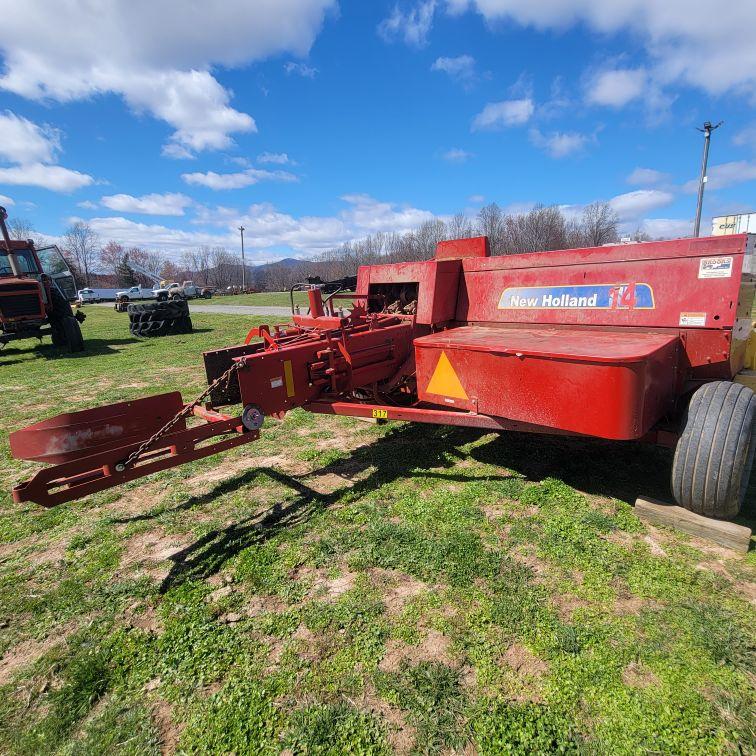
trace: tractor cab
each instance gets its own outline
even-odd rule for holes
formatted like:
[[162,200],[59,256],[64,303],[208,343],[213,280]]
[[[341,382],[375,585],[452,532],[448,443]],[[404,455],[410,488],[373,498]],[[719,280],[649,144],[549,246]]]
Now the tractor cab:
[[79,323],[84,319],[83,314],[74,315],[67,295],[61,288],[61,283],[65,286],[69,281],[75,293],[75,283],[66,263],[56,247],[45,248],[41,259],[31,240],[11,240],[5,222],[8,213],[0,206],[0,229],[2,236],[0,247],[0,349],[11,341],[28,338],[41,338],[46,335],[51,335],[54,345],[64,347],[73,352],[84,350],[84,346]]
[[18,330],[14,327],[19,324],[31,325],[36,321],[43,321],[46,317],[46,308],[49,301],[49,284],[45,286],[47,276],[43,272],[33,245],[30,241],[13,241],[0,248],[0,322],[5,330]]

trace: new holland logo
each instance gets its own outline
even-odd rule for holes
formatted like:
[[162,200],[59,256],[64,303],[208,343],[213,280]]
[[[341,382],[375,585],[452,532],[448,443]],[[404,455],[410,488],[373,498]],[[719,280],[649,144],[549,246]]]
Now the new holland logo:
[[530,287],[517,287],[504,289],[498,304],[498,309],[655,309],[653,291],[650,285],[645,283],[624,283],[618,284]]

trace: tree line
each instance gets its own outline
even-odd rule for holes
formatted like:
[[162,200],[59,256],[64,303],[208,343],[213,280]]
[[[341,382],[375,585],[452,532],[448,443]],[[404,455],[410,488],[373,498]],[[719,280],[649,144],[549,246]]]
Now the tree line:
[[[416,229],[403,233],[377,233],[333,247],[307,260],[247,267],[247,284],[259,290],[281,291],[313,275],[329,280],[355,275],[359,266],[387,262],[417,261],[432,259],[438,241],[484,235],[488,237],[492,255],[498,255],[597,246],[618,241],[618,217],[607,202],[595,202],[585,207],[579,215],[569,215],[557,206],[538,205],[526,212],[508,213],[494,202],[482,207],[474,218],[460,212],[447,220],[435,219],[424,222]],[[162,253],[137,247],[128,247],[114,240],[103,242],[88,223],[78,220],[66,230],[61,241],[61,249],[80,284],[99,287],[142,285],[150,286],[154,283],[137,269],[143,268],[168,281],[194,280],[196,284],[220,289],[241,284],[241,266],[239,258],[222,246],[201,246],[181,254],[177,261]],[[34,230],[27,221],[15,219],[8,226],[13,238],[35,238]],[[636,231],[635,240],[648,240],[646,235]]]

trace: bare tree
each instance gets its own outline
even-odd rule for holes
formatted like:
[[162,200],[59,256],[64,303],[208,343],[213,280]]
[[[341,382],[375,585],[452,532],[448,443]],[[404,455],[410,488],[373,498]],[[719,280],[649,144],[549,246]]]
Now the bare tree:
[[597,201],[588,205],[584,209],[580,225],[586,246],[600,246],[618,240],[618,228],[619,218],[609,203]]
[[24,240],[33,239],[36,232],[32,224],[29,220],[22,218],[14,217],[8,221],[7,226],[11,238],[17,240]]
[[452,240],[469,238],[475,235],[475,231],[473,223],[470,218],[463,213],[456,213],[447,223],[447,238]]
[[506,254],[507,251],[504,245],[504,240],[505,222],[504,215],[500,207],[495,203],[490,203],[479,210],[477,218],[478,222],[478,227],[480,234],[488,237],[492,255],[497,255]]
[[218,288],[223,288],[233,283],[233,273],[238,266],[236,264],[236,258],[223,247],[214,247],[209,251],[210,275],[213,285]]
[[120,244],[112,240],[104,245],[100,251],[99,260],[101,269],[108,273],[115,275],[120,266],[125,253],[125,248]]
[[64,247],[75,262],[84,279],[85,285],[90,287],[90,277],[97,259],[99,243],[99,239],[96,233],[89,224],[83,221],[77,221],[68,228],[64,236]]

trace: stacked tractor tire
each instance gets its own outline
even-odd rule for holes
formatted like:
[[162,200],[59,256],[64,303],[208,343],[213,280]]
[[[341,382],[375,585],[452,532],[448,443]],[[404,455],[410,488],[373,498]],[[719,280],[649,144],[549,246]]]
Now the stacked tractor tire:
[[152,337],[176,334],[186,334],[192,332],[192,324],[189,312],[188,304],[184,299],[149,303],[137,303],[128,305],[128,312],[130,323],[130,331],[132,335],[140,337]]

